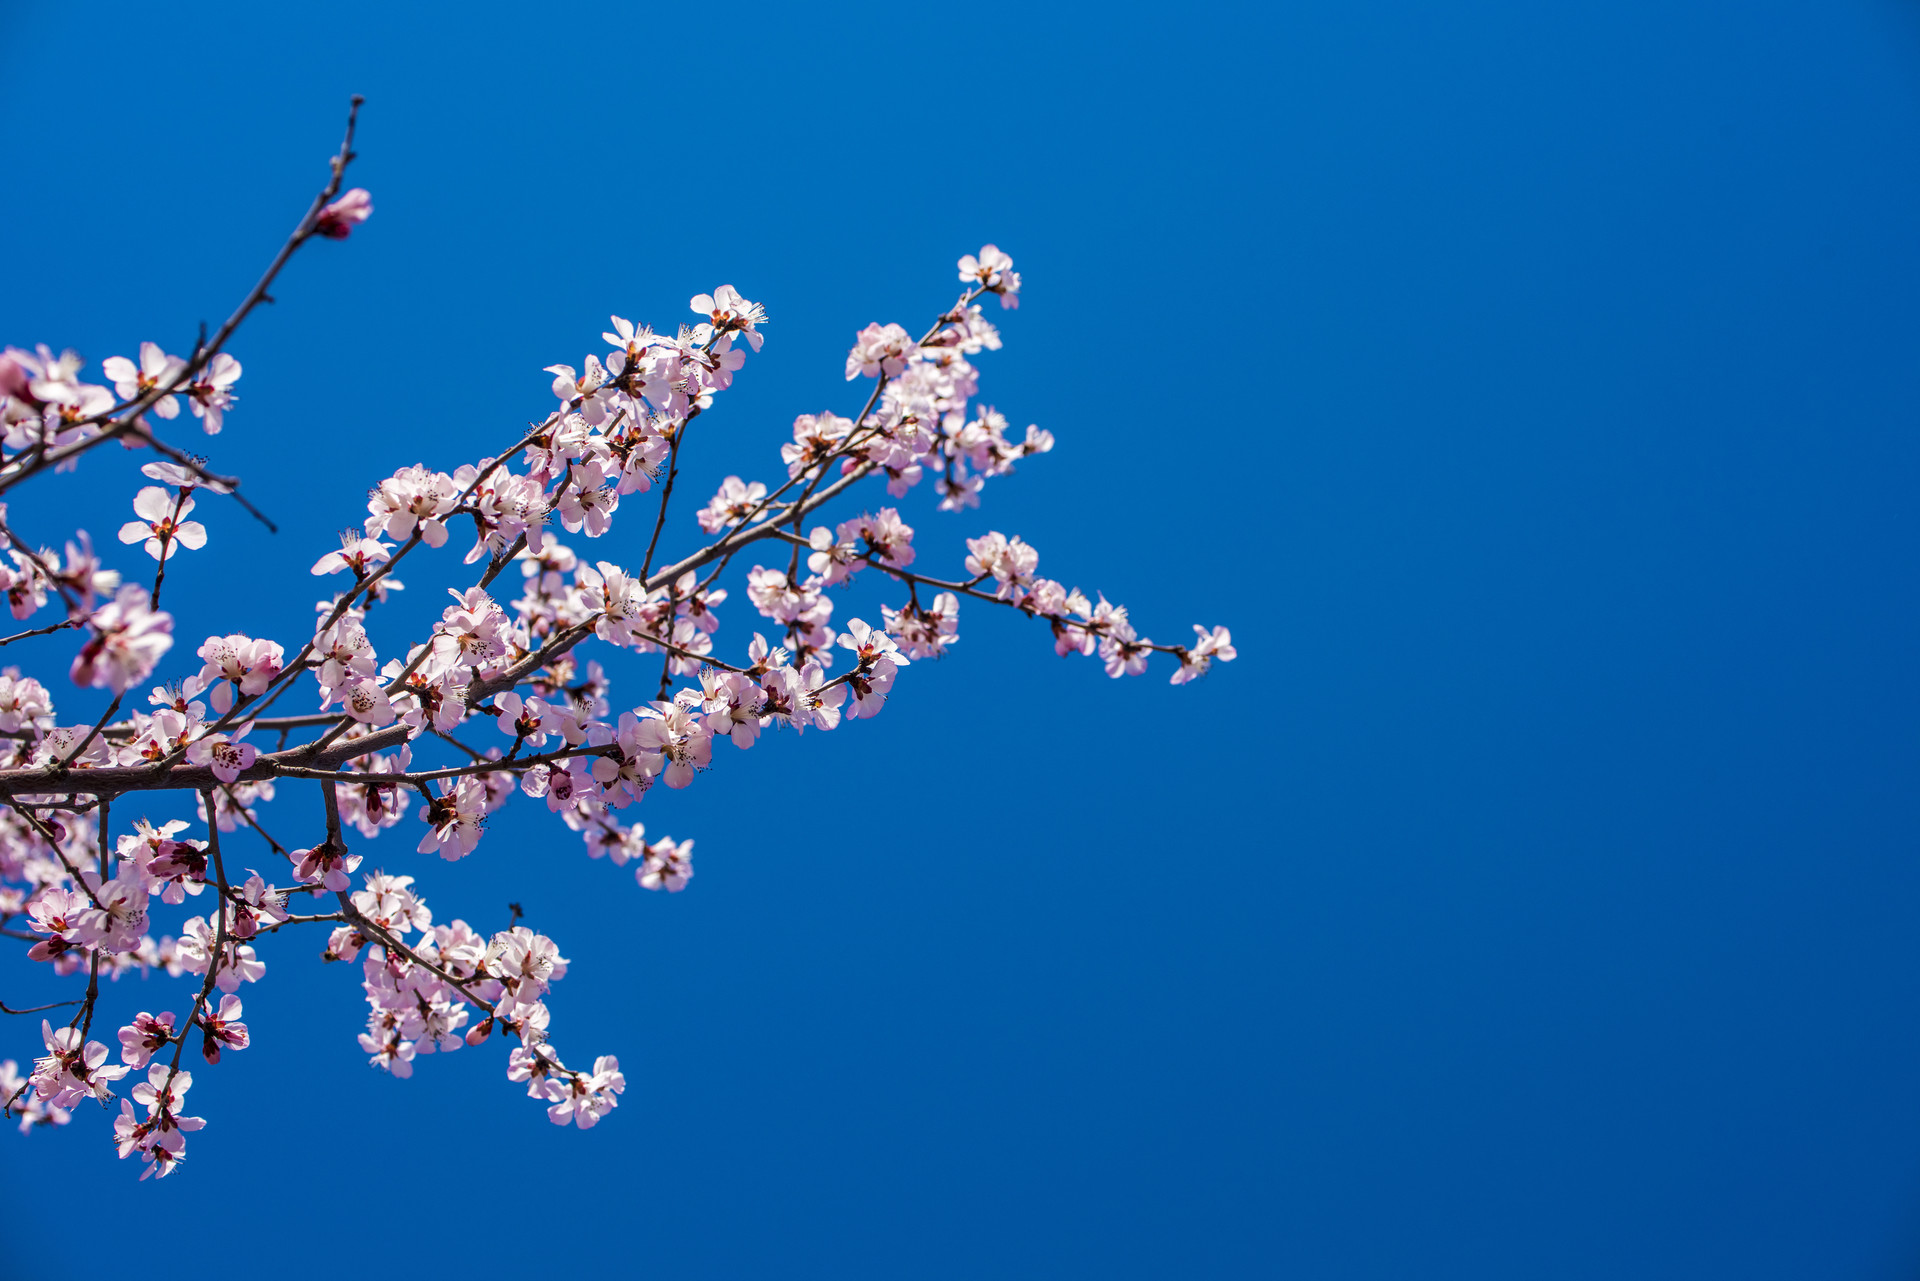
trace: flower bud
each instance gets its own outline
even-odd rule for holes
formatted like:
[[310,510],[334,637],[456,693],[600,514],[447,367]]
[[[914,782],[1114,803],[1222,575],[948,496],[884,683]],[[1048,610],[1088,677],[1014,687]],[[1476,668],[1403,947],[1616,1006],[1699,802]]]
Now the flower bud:
[[365,188],[353,188],[321,210],[315,226],[316,233],[334,239],[346,239],[354,226],[366,220],[373,210],[370,194]]

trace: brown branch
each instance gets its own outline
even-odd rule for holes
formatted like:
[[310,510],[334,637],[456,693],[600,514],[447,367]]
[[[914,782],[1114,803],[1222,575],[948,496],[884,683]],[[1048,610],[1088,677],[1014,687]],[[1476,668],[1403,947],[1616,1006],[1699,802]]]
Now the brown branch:
[[10,635],[0,639],[0,646],[4,646],[18,641],[50,634],[65,629],[83,626],[86,620],[78,618],[70,618],[59,623]]

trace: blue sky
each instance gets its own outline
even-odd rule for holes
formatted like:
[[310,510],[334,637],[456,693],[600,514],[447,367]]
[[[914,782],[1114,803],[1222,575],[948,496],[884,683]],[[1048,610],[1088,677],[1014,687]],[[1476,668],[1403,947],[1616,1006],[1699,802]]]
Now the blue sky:
[[[336,1275],[342,1259],[577,1275],[778,1276],[1898,1277],[1920,1263],[1920,869],[1914,865],[1920,281],[1920,16],[1893,2],[1824,4],[1047,6],[662,11],[604,5],[352,11],[11,4],[0,18],[0,98],[13,147],[4,341],[73,345],[95,360],[226,315],[305,206],[353,91],[367,95],[357,170],[378,212],[347,244],[314,245],[239,339],[243,401],[210,451],[283,526],[267,538],[231,507],[209,509],[212,546],[168,574],[169,606],[206,627],[296,637],[318,592],[305,570],[397,465],[449,466],[498,449],[549,404],[540,367],[595,351],[608,312],[671,324],[690,295],[728,280],[770,309],[769,338],[687,464],[693,493],[731,472],[767,477],[794,413],[858,408],[839,366],[868,320],[915,322],[950,299],[953,259],[990,239],[1014,254],[1029,290],[984,369],[984,398],[1060,440],[966,517],[909,511],[930,566],[988,527],[1027,536],[1050,574],[1123,600],[1156,640],[1226,622],[1242,658],[1187,690],[1056,660],[1041,630],[972,608],[952,659],[913,667],[878,721],[763,745],[641,809],[650,833],[695,837],[698,877],[685,895],[649,896],[538,812],[510,808],[471,859],[448,868],[391,835],[362,852],[423,882],[435,912],[494,929],[517,898],[575,962],[552,1002],[562,1049],[620,1054],[626,1104],[594,1133],[560,1132],[504,1078],[498,1046],[441,1058],[400,1082],[363,1066],[358,974],[313,963],[319,940],[277,939],[246,1008],[257,1046],[198,1076],[189,1166],[158,1188],[112,1158],[103,1117],[0,1144],[7,1276],[139,1252],[151,1276],[198,1273],[189,1223],[238,1236],[287,1277]],[[10,507],[41,536],[124,521],[136,459],[105,456]],[[421,617],[454,565],[407,573]],[[6,970],[5,1000],[52,989],[22,964]],[[0,1056],[31,1056],[36,1029],[16,1020]],[[723,612],[723,646],[752,630],[742,601]],[[112,994],[157,1009],[172,986]]]

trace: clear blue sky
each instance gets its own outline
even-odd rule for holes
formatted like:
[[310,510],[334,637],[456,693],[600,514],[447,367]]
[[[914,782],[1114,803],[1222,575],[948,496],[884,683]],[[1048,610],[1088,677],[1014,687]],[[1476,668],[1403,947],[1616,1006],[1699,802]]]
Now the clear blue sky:
[[[1920,16],[1909,3],[1338,4],[720,8],[8,5],[0,16],[0,99],[10,145],[4,341],[74,344],[94,360],[223,316],[297,217],[358,91],[371,223],[300,260],[238,343],[244,399],[211,451],[284,526],[270,539],[228,507],[167,589],[182,615],[295,639],[317,592],[304,571],[393,467],[491,453],[549,403],[539,367],[593,350],[608,312],[670,323],[691,294],[729,280],[772,311],[768,342],[690,460],[696,490],[731,472],[764,476],[795,412],[853,408],[839,362],[860,324],[921,317],[953,293],[952,260],[992,239],[1017,257],[1029,294],[985,368],[987,398],[1061,442],[962,519],[913,510],[925,558],[989,527],[1026,534],[1049,572],[1127,602],[1156,639],[1225,621],[1242,659],[1185,691],[1056,661],[1041,631],[973,608],[951,661],[915,666],[878,722],[765,744],[642,809],[650,831],[698,840],[691,891],[652,897],[524,805],[499,818],[474,858],[445,868],[391,835],[365,852],[423,880],[436,912],[495,929],[516,897],[575,961],[552,1002],[563,1049],[619,1053],[632,1088],[596,1132],[560,1132],[503,1077],[499,1046],[427,1061],[409,1082],[364,1067],[357,973],[313,964],[318,939],[276,939],[246,1008],[257,1046],[198,1077],[189,1166],[158,1188],[112,1158],[104,1118],[0,1143],[1,1273],[201,1275],[201,1235],[294,1279],[359,1267],[658,1277],[1902,1278],[1920,1268],[1920,866],[1916,866],[1916,484],[1920,482]],[[116,456],[13,506],[35,532],[118,526],[135,461]],[[848,802],[834,781],[862,769],[923,781],[880,807]],[[0,1056],[31,1056],[36,1020],[13,1021]],[[451,563],[406,574],[426,610]],[[751,630],[744,602],[725,608],[722,644]],[[15,964],[0,997],[42,990]],[[161,983],[112,998],[163,1007]]]

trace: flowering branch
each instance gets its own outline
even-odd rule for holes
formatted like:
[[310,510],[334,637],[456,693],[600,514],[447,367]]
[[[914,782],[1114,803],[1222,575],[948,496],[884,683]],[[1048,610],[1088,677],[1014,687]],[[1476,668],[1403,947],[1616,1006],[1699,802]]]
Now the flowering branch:
[[[118,1080],[142,1068],[113,1127],[119,1151],[164,1177],[184,1159],[190,1034],[209,1065],[251,1044],[238,992],[267,972],[261,952],[289,926],[328,926],[324,959],[357,964],[370,1013],[360,1043],[374,1066],[407,1077],[420,1057],[511,1036],[506,1071],[560,1123],[589,1128],[616,1107],[626,1084],[613,1055],[570,1069],[552,1046],[548,994],[569,963],[515,904],[506,928],[484,935],[460,919],[436,922],[412,876],[362,870],[360,843],[412,822],[413,854],[457,862],[478,847],[489,817],[518,795],[541,805],[645,889],[682,892],[692,880],[692,840],[650,839],[628,812],[658,785],[683,790],[715,763],[716,739],[749,750],[767,731],[824,732],[879,714],[913,661],[943,658],[957,641],[960,601],[992,603],[1048,622],[1058,654],[1098,655],[1110,676],[1139,674],[1155,653],[1175,657],[1180,684],[1235,656],[1226,628],[1198,629],[1193,644],[1161,645],[1137,634],[1126,609],[1039,575],[1036,549],[996,531],[965,539],[965,578],[925,575],[901,506],[926,480],[939,513],[975,510],[987,485],[1053,445],[1036,425],[1019,438],[979,396],[977,357],[1002,345],[980,302],[1017,306],[1022,280],[994,245],[959,260],[960,293],[918,340],[898,324],[865,326],[847,354],[845,380],[872,379],[851,419],[828,411],[797,416],[775,486],[730,475],[693,519],[672,506],[690,424],[711,411],[764,339],[765,309],[726,285],[690,300],[696,320],[669,333],[613,316],[602,353],[546,368],[554,399],[508,450],[445,470],[403,466],[369,492],[363,522],[311,566],[315,577],[346,575],[312,631],[291,643],[216,629],[168,684],[153,685],[179,630],[160,602],[170,558],[203,553],[210,531],[194,518],[196,489],[230,494],[239,483],[159,439],[150,420],[189,410],[219,431],[241,369],[224,348],[296,250],[314,237],[346,239],[373,211],[369,194],[340,188],[352,157],[358,98],[326,184],[254,289],[224,325],[181,360],[151,343],[101,366],[113,388],[85,383],[78,355],[7,347],[0,358],[0,492],[124,436],[156,450],[119,541],[155,562],[150,588],[105,565],[82,530],[61,555],[9,539],[0,588],[21,623],[59,595],[69,617],[1,639],[0,644],[81,630],[68,678],[105,694],[105,711],[60,725],[49,682],[11,668],[0,676],[0,936],[26,944],[25,961],[89,979],[84,997],[18,1012],[80,1007],[64,1029],[42,1022],[44,1049],[27,1075],[0,1059],[0,1099],[26,1126],[66,1124],[80,1099],[113,1100]],[[425,635],[384,635],[399,564],[425,565],[471,524],[470,573]],[[130,971],[194,977],[185,1011],[135,1012],[118,1028],[119,1058],[89,1036],[102,991]],[[742,576],[757,632],[723,658],[714,644],[734,560],[769,540],[787,556]],[[304,848],[270,834],[260,814],[287,780],[311,781],[322,794],[319,839]],[[657,656],[658,684],[623,710],[597,655]],[[111,834],[112,802],[128,793],[173,794],[182,815]],[[221,836],[247,830],[273,853],[280,875],[230,878]],[[897,593],[836,624],[836,597],[865,583]],[[887,501],[813,526],[833,505],[881,484]],[[155,918],[192,900],[211,905],[156,937]],[[611,537],[623,511],[642,510],[643,545]],[[696,524],[704,538],[672,561],[670,538]],[[601,541],[603,559],[580,554],[561,535]],[[514,567],[520,595],[495,590]],[[277,733],[270,752],[247,739]]]

